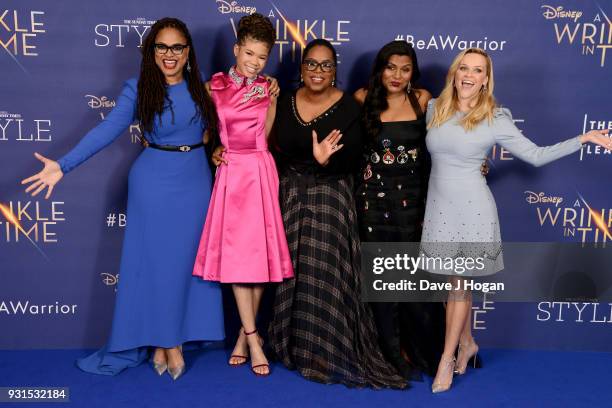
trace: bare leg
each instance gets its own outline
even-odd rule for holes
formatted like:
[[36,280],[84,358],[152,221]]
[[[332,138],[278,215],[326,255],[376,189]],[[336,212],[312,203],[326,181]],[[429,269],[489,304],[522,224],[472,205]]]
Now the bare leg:
[[[433,384],[432,389],[435,392],[446,391],[452,383],[454,365],[453,361],[455,352],[461,335],[466,324],[467,317],[471,308],[471,301],[464,298],[469,295],[462,291],[454,291],[449,294],[449,299],[447,303],[446,319],[447,317],[445,341],[444,349]],[[457,279],[451,279],[454,288],[457,283]]]
[[[246,363],[249,354],[248,347],[247,338],[244,332],[244,327],[241,326],[236,344],[229,361],[229,365],[240,365]],[[253,306],[254,316],[257,316],[258,310],[264,289],[264,285],[257,285],[253,287]],[[263,342],[258,334],[258,336],[262,345]]]
[[472,312],[472,300],[470,297],[469,304],[470,308],[468,309],[468,313],[464,328],[463,328],[460,339],[460,344],[472,343],[474,340],[472,334],[472,318],[471,320]]
[[258,312],[258,311],[263,293],[265,287],[262,285],[257,285],[253,286],[253,309],[254,311],[256,317]]
[[472,335],[472,321],[471,317],[472,301],[470,296],[469,307],[466,322],[461,334],[459,351],[457,361],[457,374],[464,374],[469,360],[473,356],[478,352],[479,348]]
[[[252,359],[252,366],[255,366],[268,363],[260,343],[259,338],[256,334],[255,312],[254,308],[255,288],[244,285],[233,284],[232,286],[243,328],[247,338],[247,342]],[[269,367],[264,365],[253,369],[258,374],[265,375],[269,374]],[[251,332],[253,335],[247,335]]]

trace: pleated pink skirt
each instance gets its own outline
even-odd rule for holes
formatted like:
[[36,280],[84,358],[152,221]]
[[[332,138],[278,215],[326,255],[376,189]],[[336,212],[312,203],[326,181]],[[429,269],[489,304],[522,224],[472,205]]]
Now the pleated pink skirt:
[[279,180],[274,160],[268,150],[250,150],[224,152],[224,157],[228,160],[228,164],[223,164],[218,168],[204,228],[202,234],[194,267],[193,274],[206,280],[227,283],[255,283],[278,282],[294,276],[279,204]]

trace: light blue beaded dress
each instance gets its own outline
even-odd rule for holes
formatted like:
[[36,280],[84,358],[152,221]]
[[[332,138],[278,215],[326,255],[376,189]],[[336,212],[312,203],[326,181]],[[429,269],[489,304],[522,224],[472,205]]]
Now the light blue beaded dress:
[[[504,108],[496,108],[492,122],[484,121],[470,131],[466,131],[459,123],[463,115],[459,112],[441,126],[428,129],[426,144],[432,160],[421,245],[421,253],[428,257],[450,258],[455,259],[462,257],[484,258],[484,268],[475,268],[468,274],[473,276],[493,274],[503,269],[503,263],[500,228],[495,200],[480,170],[483,161],[495,144],[499,144],[518,158],[535,166],[541,166],[580,150],[581,144],[578,136],[550,146],[539,147],[524,136],[514,124],[510,111]],[[432,261],[424,269],[433,273],[450,274],[447,269]],[[435,107],[433,98],[427,109],[427,123],[431,121]]]

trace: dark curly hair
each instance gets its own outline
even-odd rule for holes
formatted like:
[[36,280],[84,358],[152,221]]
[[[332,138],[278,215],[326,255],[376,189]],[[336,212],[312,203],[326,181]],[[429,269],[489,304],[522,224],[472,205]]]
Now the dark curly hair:
[[[382,126],[380,118],[381,113],[388,109],[387,95],[387,91],[382,82],[382,75],[392,55],[408,56],[411,60],[412,64],[412,69],[411,84],[415,90],[414,84],[420,77],[420,71],[418,65],[416,53],[411,45],[405,41],[392,41],[381,48],[376,56],[369,82],[367,95],[364,104],[364,114],[363,116],[365,128],[369,137],[374,140],[380,132]],[[417,98],[414,92],[409,92],[408,98],[417,116],[422,116],[422,111]]]
[[137,88],[137,99],[136,116],[143,134],[153,132],[155,116],[159,116],[160,120],[165,105],[169,105],[174,120],[174,112],[168,98],[167,89],[168,85],[162,72],[156,64],[154,50],[155,40],[159,32],[165,28],[173,28],[177,30],[185,37],[189,50],[188,60],[191,70],[183,69],[183,76],[187,83],[190,94],[196,106],[196,116],[192,119],[205,118],[210,137],[214,138],[217,133],[218,121],[216,110],[213,102],[205,88],[197,62],[191,36],[186,26],[182,21],[175,18],[166,17],[159,20],[152,26],[149,33],[143,42],[142,49],[142,59]]
[[243,17],[239,20],[237,32],[237,43],[242,46],[248,38],[265,43],[268,47],[268,52],[270,52],[275,44],[276,36],[275,30],[270,20],[259,13],[254,13]]

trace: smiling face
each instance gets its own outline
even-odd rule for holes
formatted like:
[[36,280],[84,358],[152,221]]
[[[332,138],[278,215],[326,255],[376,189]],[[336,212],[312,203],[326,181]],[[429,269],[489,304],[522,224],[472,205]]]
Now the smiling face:
[[460,101],[470,101],[476,98],[483,88],[487,86],[488,80],[487,72],[488,68],[487,59],[482,55],[475,53],[468,53],[460,61],[454,76],[454,86]]
[[413,69],[412,59],[406,55],[392,55],[389,59],[385,67],[382,72],[381,79],[382,84],[385,88],[388,94],[392,94],[402,92],[404,93],[412,77]]
[[[332,52],[328,47],[317,45],[312,47],[304,57],[301,67],[301,75],[303,79],[304,86],[314,92],[323,92],[332,86],[332,82],[335,77],[336,69]],[[312,71],[308,70],[308,66],[314,66],[315,64],[319,64]],[[324,71],[324,67],[328,67]]]
[[[178,29],[168,27],[160,30],[155,39],[155,62],[166,78],[166,81],[171,84],[180,82],[183,78],[183,69],[188,59],[190,49],[187,45],[187,40]],[[182,47],[184,48],[179,52]]]
[[267,44],[247,37],[242,44],[234,44],[234,54],[236,58],[236,70],[243,75],[250,78],[256,77],[264,68],[267,62],[269,55],[269,48]]

